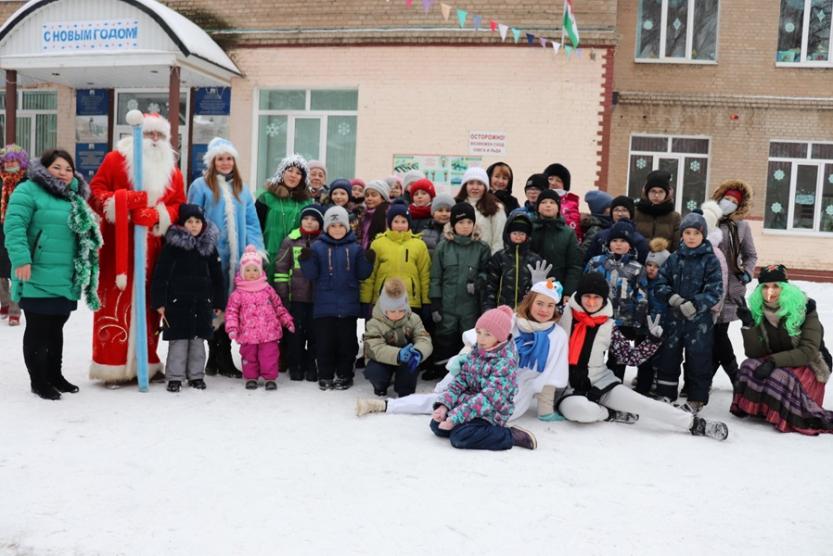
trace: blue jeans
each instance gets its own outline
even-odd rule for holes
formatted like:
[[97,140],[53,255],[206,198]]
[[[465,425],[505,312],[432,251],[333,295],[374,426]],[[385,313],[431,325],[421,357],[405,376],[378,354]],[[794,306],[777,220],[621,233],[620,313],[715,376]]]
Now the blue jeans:
[[430,428],[437,436],[450,439],[452,446],[459,449],[475,449],[499,451],[511,449],[513,445],[511,432],[509,428],[495,425],[481,418],[477,418],[470,421],[456,426],[450,431],[439,429],[439,423],[431,419]]

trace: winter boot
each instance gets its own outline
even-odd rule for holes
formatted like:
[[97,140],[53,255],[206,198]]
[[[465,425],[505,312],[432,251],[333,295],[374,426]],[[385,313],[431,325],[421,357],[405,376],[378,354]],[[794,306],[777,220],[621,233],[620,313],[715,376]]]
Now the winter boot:
[[615,410],[610,408],[608,408],[609,417],[604,421],[611,422],[615,422],[627,424],[633,424],[637,422],[639,418],[639,415],[633,413]]
[[37,383],[39,384],[32,383],[31,388],[32,393],[36,394],[43,399],[50,400],[61,400],[61,393],[55,388],[51,385],[46,383]]
[[258,382],[255,380],[249,380],[245,382],[245,389],[250,390],[256,390],[258,386]]
[[311,382],[316,382],[318,379],[318,375],[317,364],[314,360],[307,368],[304,374],[305,376],[305,380]]
[[200,390],[205,390],[206,388],[206,384],[204,380],[202,379],[193,379],[195,380],[190,380],[188,381],[188,385],[192,388]]
[[296,369],[291,369],[289,372],[291,382],[292,381],[303,381],[304,379],[304,372],[300,369],[294,368]]
[[213,337],[208,340],[208,355],[206,361],[205,370],[205,374],[209,376],[216,376],[218,372],[217,364],[216,361],[218,348],[217,347],[217,343]]
[[347,378],[337,377],[334,382],[334,389],[339,390],[346,390],[353,386],[353,378]]
[[277,385],[275,381],[266,381],[265,384],[265,390],[270,391],[278,390],[277,389]]
[[692,401],[690,400],[683,403],[675,403],[674,406],[682,410],[697,416],[704,406],[704,402]]
[[537,441],[534,435],[529,431],[520,427],[514,426],[509,428],[511,433],[513,446],[525,448],[532,450],[537,449]]
[[161,383],[165,382],[166,378],[164,373],[162,370],[158,370],[150,377],[149,382],[154,383]]
[[333,380],[325,379],[321,379],[318,381],[319,389],[323,391],[335,389],[334,388],[334,382]]
[[387,388],[383,388],[385,389],[374,387],[374,394],[377,396],[383,397],[387,397]]
[[63,375],[58,374],[57,378],[53,380],[52,384],[59,392],[66,393],[75,393],[79,392],[79,387],[67,381]]
[[358,399],[356,405],[356,416],[362,416],[370,413],[385,412],[387,408],[387,403],[385,400],[373,399]]
[[694,415],[690,431],[693,436],[704,436],[721,441],[725,440],[728,436],[728,428],[725,423],[718,421],[711,421],[695,416]]
[[176,380],[172,380],[168,382],[167,387],[167,391],[174,393],[179,392],[180,392],[181,388],[181,381]]

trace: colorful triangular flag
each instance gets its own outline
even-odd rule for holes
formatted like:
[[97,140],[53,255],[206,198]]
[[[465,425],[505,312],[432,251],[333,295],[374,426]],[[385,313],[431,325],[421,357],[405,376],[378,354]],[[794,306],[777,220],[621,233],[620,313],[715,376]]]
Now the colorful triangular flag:
[[499,24],[498,27],[499,33],[502,41],[505,41],[509,28],[507,25],[503,24]]
[[554,50],[555,55],[558,55],[560,47],[561,47],[560,43],[554,41],[551,43]]
[[441,3],[441,9],[444,20],[448,20],[450,15],[451,7],[450,5],[443,3]]
[[432,6],[434,0],[422,0],[422,3],[424,11],[427,14],[430,10]]
[[521,31],[517,29],[513,28],[512,27],[511,31],[513,35],[514,41],[516,44],[520,41]]
[[491,19],[489,23],[490,27],[490,31],[494,32],[495,31],[497,30],[497,23],[495,20]]
[[465,23],[467,16],[468,11],[460,9],[456,10],[458,21],[460,28],[464,28],[465,27]]
[[569,45],[564,45],[565,52],[568,58],[571,57],[573,51],[573,47]]
[[534,35],[530,34],[531,33],[526,33],[526,37],[527,39],[528,45],[532,45],[535,39]]
[[474,16],[473,17],[473,24],[475,31],[479,31],[481,26],[482,20],[481,16],[477,15],[476,15]]
[[548,40],[546,38],[542,37],[539,38],[540,43],[543,48],[546,48]]

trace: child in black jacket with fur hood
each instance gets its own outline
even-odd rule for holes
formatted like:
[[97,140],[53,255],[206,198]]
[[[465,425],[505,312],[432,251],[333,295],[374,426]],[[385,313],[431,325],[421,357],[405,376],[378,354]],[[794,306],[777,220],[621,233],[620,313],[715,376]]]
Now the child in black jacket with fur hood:
[[183,380],[187,378],[190,386],[199,389],[205,389],[204,375],[205,359],[204,340],[210,339],[213,333],[212,322],[213,316],[220,313],[225,305],[225,291],[221,264],[216,245],[219,232],[213,223],[206,221],[201,208],[197,205],[183,204],[180,208],[177,224],[170,227],[165,236],[165,243],[155,268],[151,284],[151,305],[161,316],[164,331],[163,339],[169,342],[166,370],[168,381],[168,391],[179,392]]

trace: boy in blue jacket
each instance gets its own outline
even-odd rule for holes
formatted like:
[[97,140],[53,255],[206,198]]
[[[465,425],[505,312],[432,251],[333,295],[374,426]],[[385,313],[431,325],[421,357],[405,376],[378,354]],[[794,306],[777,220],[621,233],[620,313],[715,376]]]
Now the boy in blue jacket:
[[676,401],[683,349],[690,378],[688,384],[688,403],[683,407],[696,414],[708,401],[711,373],[713,326],[711,308],[719,301],[723,291],[721,266],[707,237],[707,223],[701,214],[689,213],[681,222],[682,239],[676,252],[672,254],[660,270],[656,291],[658,298],[669,305],[662,326],[665,332],[663,348],[659,357],[657,395],[669,401]]
[[356,326],[360,312],[359,293],[360,282],[369,277],[373,269],[375,254],[371,249],[366,252],[360,247],[354,234],[350,229],[349,216],[344,207],[334,206],[325,211],[323,222],[323,233],[312,246],[303,248],[299,257],[302,272],[305,277],[313,282],[313,318],[316,337],[316,357],[318,364],[319,389],[324,390],[334,389],[345,390],[353,385],[354,365],[358,349]]

